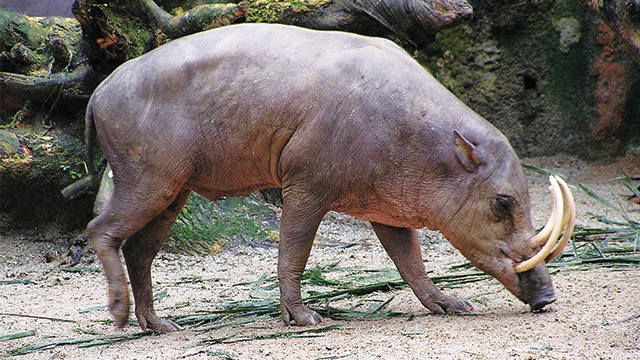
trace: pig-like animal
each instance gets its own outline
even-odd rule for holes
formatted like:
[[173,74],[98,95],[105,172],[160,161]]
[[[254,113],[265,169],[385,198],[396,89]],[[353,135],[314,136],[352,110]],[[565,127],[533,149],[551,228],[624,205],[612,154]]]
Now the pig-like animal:
[[528,190],[520,163],[506,138],[494,127],[458,100],[405,52],[391,41],[345,33],[315,31],[283,25],[244,24],[224,27],[175,40],[119,67],[94,92],[87,110],[88,160],[92,159],[92,141],[96,134],[113,171],[115,189],[103,212],[88,225],[88,232],[108,279],[110,310],[119,328],[128,323],[129,303],[127,282],[118,254],[121,244],[135,300],[135,313],[141,327],[162,333],[177,330],[177,325],[156,315],[153,307],[150,266],[191,191],[195,191],[213,201],[221,197],[238,196],[269,187],[282,187],[283,199],[278,266],[283,322],[305,325],[321,323],[322,317],[302,304],[300,282],[318,225],[329,210],[345,213],[370,222],[380,241],[422,304],[435,313],[458,313],[473,310],[468,302],[448,296],[435,287],[425,272],[415,228],[437,229],[480,270],[497,278],[511,292],[535,311],[556,300],[548,271],[542,260],[554,257],[562,246],[553,247],[562,229],[572,227],[571,195],[565,184],[554,179],[555,205],[551,220],[541,234],[533,237]]

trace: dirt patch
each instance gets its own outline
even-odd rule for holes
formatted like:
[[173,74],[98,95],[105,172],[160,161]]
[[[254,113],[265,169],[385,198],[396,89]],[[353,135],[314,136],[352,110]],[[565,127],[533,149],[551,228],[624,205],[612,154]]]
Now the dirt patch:
[[[371,294],[365,300],[390,301],[385,309],[401,316],[368,320],[327,320],[317,328],[336,325],[328,331],[297,338],[277,338],[230,343],[197,343],[203,339],[217,339],[241,336],[253,337],[302,330],[282,325],[281,318],[270,318],[244,325],[238,325],[201,333],[188,328],[178,333],[149,336],[108,345],[81,348],[77,345],[66,345],[25,355],[21,359],[364,359],[386,358],[401,359],[640,359],[640,269],[636,266],[577,265],[552,268],[558,300],[542,313],[533,313],[492,278],[444,291],[448,294],[468,298],[476,308],[472,314],[461,316],[442,316],[430,314],[407,288]],[[90,248],[68,247],[64,241],[35,242],[19,236],[0,236],[0,335],[33,330],[36,335],[14,340],[0,340],[0,355],[11,349],[68,338],[86,338],[100,334],[132,334],[140,331],[135,325],[119,331],[103,320],[109,319],[105,306],[107,295],[103,275],[89,270],[99,266]],[[175,316],[218,308],[223,302],[251,298],[253,286],[237,284],[276,274],[277,244],[262,243],[258,247],[241,244],[230,247],[215,257],[196,257],[161,253],[153,264],[155,294],[166,291],[166,295],[155,303],[160,315]],[[369,270],[392,269],[393,265],[366,223],[332,212],[323,222],[307,268],[338,262],[340,267],[365,273]],[[568,157],[524,159],[524,163],[564,173],[571,185],[582,183],[620,208],[631,220],[640,221],[640,207],[627,200],[628,190],[612,179],[622,174],[636,175],[640,173],[640,153],[611,164],[593,165]],[[464,263],[465,259],[437,234],[421,231],[426,268],[434,275],[441,275],[452,265]],[[602,215],[620,221],[619,214],[604,207],[578,189],[574,189],[578,211],[578,225],[602,227],[590,214]],[[534,223],[541,226],[546,220],[550,206],[546,178],[529,173]],[[86,252],[77,267],[86,268],[81,274],[64,270],[78,250]],[[179,284],[186,278],[209,279],[205,282]],[[31,318],[16,315],[39,316]]]

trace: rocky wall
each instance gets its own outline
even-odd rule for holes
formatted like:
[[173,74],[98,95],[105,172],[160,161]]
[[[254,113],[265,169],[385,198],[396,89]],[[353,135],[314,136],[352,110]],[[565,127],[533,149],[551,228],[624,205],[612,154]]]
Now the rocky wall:
[[520,156],[537,156],[563,153],[577,155],[588,160],[602,160],[621,155],[631,147],[640,145],[640,108],[637,100],[640,89],[638,67],[617,40],[595,16],[587,12],[574,0],[533,0],[501,1],[473,0],[474,18],[461,26],[443,31],[436,35],[436,42],[419,52],[417,57],[440,81],[472,108],[505,133]]

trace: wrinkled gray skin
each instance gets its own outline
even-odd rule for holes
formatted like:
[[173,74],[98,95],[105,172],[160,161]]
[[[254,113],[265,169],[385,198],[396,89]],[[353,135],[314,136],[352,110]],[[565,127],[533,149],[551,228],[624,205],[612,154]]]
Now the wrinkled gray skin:
[[445,295],[435,287],[425,272],[415,228],[439,229],[475,266],[500,280],[513,294],[536,310],[555,300],[549,273],[543,264],[523,274],[514,274],[513,265],[535,254],[530,244],[532,229],[527,186],[519,161],[504,135],[463,104],[399,47],[387,40],[333,32],[321,32],[286,26],[246,24],[229,26],[174,41],[119,67],[93,94],[87,111],[88,151],[90,155],[94,128],[114,174],[115,190],[104,211],[87,226],[108,281],[110,309],[118,327],[126,325],[129,311],[128,287],[118,253],[121,244],[134,296],[136,316],[142,328],[168,333],[179,328],[169,320],[158,317],[153,309],[150,265],[191,190],[214,201],[220,197],[244,195],[263,188],[282,187],[284,202],[281,223],[278,267],[283,321],[300,325],[317,324],[323,319],[301,303],[300,282],[318,225],[329,209],[369,221],[390,257],[423,305],[435,313],[458,313],[473,310],[468,302]]

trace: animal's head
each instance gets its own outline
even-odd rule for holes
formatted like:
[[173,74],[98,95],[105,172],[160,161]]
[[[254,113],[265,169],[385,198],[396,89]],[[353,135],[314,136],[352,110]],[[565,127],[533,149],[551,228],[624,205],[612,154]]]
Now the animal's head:
[[[535,311],[556,300],[550,277],[545,265],[559,254],[567,243],[573,229],[575,218],[573,198],[567,185],[558,177],[550,177],[553,200],[553,211],[548,223],[539,233],[534,235],[530,215],[530,204],[527,184],[520,162],[506,139],[471,141],[456,131],[454,135],[454,151],[458,169],[462,168],[456,175],[454,194],[445,204],[449,216],[440,224],[439,229],[456,248],[479,269],[495,277],[511,292]],[[558,240],[563,230],[565,234]]]

